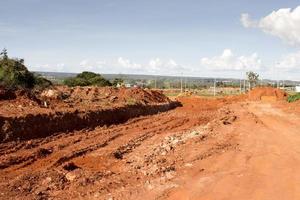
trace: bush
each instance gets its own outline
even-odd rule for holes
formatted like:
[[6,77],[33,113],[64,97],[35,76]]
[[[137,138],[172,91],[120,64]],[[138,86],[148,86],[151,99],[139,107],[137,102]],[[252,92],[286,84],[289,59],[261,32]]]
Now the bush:
[[0,62],[0,86],[11,89],[22,88],[33,88],[37,86],[47,87],[51,85],[52,85],[52,83],[44,78],[35,76],[34,74],[28,71],[28,70],[23,63],[24,63],[24,59],[14,59],[8,58],[6,50],[2,50],[4,51],[1,53]]
[[290,95],[288,98],[288,102],[294,102],[300,100],[300,93],[298,93],[294,95]]
[[109,81],[104,78],[99,74],[97,74],[95,73],[86,71],[79,74],[75,77],[66,79],[64,80],[64,84],[70,87],[79,86],[91,86],[91,85],[104,87],[105,86],[110,86],[112,85]]

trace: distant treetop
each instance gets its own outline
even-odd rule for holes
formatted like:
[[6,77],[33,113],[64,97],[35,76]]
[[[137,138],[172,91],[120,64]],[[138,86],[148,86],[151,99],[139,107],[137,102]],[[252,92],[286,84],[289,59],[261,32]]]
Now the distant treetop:
[[75,76],[77,77],[68,78],[64,80],[64,84],[70,87],[79,86],[92,86],[90,85],[98,86],[102,86],[100,87],[106,86],[110,86],[112,85],[109,81],[104,78],[99,74],[91,72],[85,71]]
[[8,54],[6,49],[2,49],[4,50],[0,53],[0,86],[2,87],[14,89],[17,88],[26,88],[43,87],[47,87],[51,85],[53,84],[49,81],[41,77],[37,76],[36,76],[31,72],[28,70],[24,64],[24,59],[13,59],[8,57]]

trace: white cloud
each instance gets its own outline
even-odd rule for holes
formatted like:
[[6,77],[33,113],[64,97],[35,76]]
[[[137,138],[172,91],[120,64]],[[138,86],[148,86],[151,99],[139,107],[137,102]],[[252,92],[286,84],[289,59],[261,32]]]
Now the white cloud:
[[139,70],[141,69],[141,65],[136,63],[132,62],[128,59],[122,58],[124,57],[119,57],[117,60],[117,64],[124,68],[135,70]]
[[298,52],[289,54],[282,57],[282,59],[275,64],[276,68],[277,68],[284,71],[296,72],[300,72],[300,51]]
[[162,60],[159,58],[154,58],[156,59],[151,59],[148,64],[147,69],[148,72],[155,73],[169,74],[173,75],[177,73],[181,73],[185,68],[182,66],[178,64],[172,59],[166,60]]
[[133,73],[140,74],[150,74],[173,75],[179,75],[185,68],[177,63],[174,59],[166,59],[166,60],[158,58],[152,59],[148,62],[144,63],[138,63],[134,62],[127,58],[122,57],[118,57],[108,60],[102,60],[94,61],[96,60],[85,59],[81,61],[77,64],[70,64],[66,65],[63,63],[54,64],[56,63],[48,64],[35,64],[30,66],[30,69],[36,71],[42,71],[65,72],[76,72],[78,73],[84,71],[91,71],[99,73],[120,73],[129,74]]
[[35,71],[41,71],[56,72],[61,72],[65,71],[65,64],[63,63],[59,63],[54,65],[46,64],[38,65],[34,65],[30,67],[30,70]]
[[86,67],[88,65],[89,61],[87,60],[83,60],[78,64],[81,66]]
[[240,70],[258,70],[262,68],[262,62],[260,58],[258,57],[257,53],[253,53],[252,55],[248,56],[237,56],[229,49],[225,49],[221,55],[210,58],[205,57],[201,59],[201,65],[208,68],[208,69],[217,70],[233,70],[231,71]]
[[243,13],[241,16],[240,20],[244,27],[248,28],[252,27],[256,27],[257,26],[257,22],[254,21],[250,19],[250,15],[246,13]]
[[293,46],[300,45],[300,6],[299,6],[293,10],[290,8],[279,9],[279,10],[273,12],[257,21],[251,20],[249,14],[245,13],[241,15],[241,19],[240,19],[244,27],[249,28],[254,27],[262,29],[265,32],[279,38],[285,42]]

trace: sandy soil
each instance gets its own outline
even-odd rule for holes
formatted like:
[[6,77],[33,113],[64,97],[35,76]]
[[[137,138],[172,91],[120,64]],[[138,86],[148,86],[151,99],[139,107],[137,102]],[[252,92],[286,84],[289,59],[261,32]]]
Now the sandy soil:
[[183,106],[170,111],[151,116],[146,116],[133,119],[123,124],[106,127],[99,127],[94,130],[85,130],[26,141],[17,141],[0,144],[0,199],[300,199],[300,189],[297,185],[300,181],[300,158],[298,154],[300,147],[300,113],[287,111],[282,103],[253,102],[237,101],[237,99],[222,99],[212,100],[196,98],[180,98]]

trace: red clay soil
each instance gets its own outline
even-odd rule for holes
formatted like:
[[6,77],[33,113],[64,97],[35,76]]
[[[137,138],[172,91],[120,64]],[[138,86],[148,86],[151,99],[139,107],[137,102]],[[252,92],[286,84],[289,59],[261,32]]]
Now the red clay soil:
[[121,124],[77,131],[24,141],[13,141],[0,144],[0,199],[91,199],[120,200],[133,199],[168,200],[179,199],[200,200],[215,199],[232,200],[249,199],[296,200],[300,199],[300,190],[298,186],[300,179],[300,160],[299,156],[300,148],[300,114],[292,113],[286,111],[282,102],[243,101],[244,97],[215,99],[189,98],[179,98],[183,106],[157,115],[138,117]]
[[112,124],[123,123],[129,119],[140,116],[154,114],[172,109],[180,105],[178,102],[171,102],[168,98],[158,91],[145,90],[137,88],[131,89],[119,88],[78,87],[72,89],[65,87],[57,87],[59,88],[44,91],[40,94],[34,95],[24,91],[15,91],[16,99],[0,101],[0,141],[22,140],[49,136],[49,135],[60,132],[65,132],[87,128],[93,129],[97,126],[110,125]]
[[291,113],[300,114],[300,100],[293,102],[290,103],[285,101],[281,102],[278,102],[276,105],[276,107]]
[[[201,135],[199,127],[215,120],[217,124],[226,126],[234,122],[236,118],[232,112],[222,107],[232,102],[222,99],[212,100],[196,98],[180,98],[183,106],[171,111],[149,116],[135,118],[123,124],[106,127],[97,127],[93,130],[76,131],[25,141],[14,141],[0,144],[0,199],[76,199],[80,198],[91,199],[107,199],[111,196],[121,199],[129,199],[131,194],[123,191],[131,190],[133,196],[139,194],[141,186],[157,178],[164,177],[164,182],[168,181],[174,172],[184,166],[184,159],[190,159],[190,156],[180,154],[180,149],[202,149],[204,156],[232,147],[230,145],[206,151],[203,145],[205,143],[209,144],[212,140],[207,140],[207,136]],[[192,138],[199,142],[192,145],[187,141]],[[205,130],[212,131],[212,127],[207,126]],[[200,145],[201,140],[205,142]]]
[[256,101],[263,100],[264,96],[266,98],[270,97],[274,97],[276,101],[277,100],[285,100],[287,97],[288,96],[287,93],[282,90],[277,88],[267,87],[259,87],[252,89],[248,94],[248,99],[251,100]]
[[149,105],[169,103],[172,102],[168,98],[159,91],[145,90],[138,88],[129,88],[131,89],[123,88],[99,87],[77,87],[73,88],[63,87],[58,87],[35,94],[32,94],[27,91],[15,91],[15,98],[7,100],[0,101],[0,116],[23,116],[24,114],[47,113],[54,113],[57,111],[70,111],[81,110],[85,111],[90,110],[97,110],[101,109],[126,106],[127,105]]

